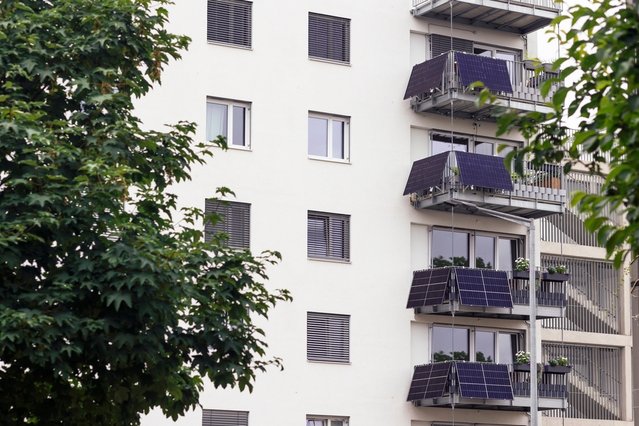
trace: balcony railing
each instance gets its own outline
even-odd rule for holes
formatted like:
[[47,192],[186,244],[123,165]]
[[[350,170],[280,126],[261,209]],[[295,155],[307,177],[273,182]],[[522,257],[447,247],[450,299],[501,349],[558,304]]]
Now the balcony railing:
[[440,154],[417,161],[413,164],[405,190],[404,195],[412,194],[411,201],[415,208],[450,211],[454,207],[456,212],[465,213],[482,214],[482,211],[473,210],[472,205],[528,218],[539,218],[563,212],[567,193],[562,189],[563,181],[562,170],[560,166],[547,165],[537,169],[527,164],[525,176],[521,178],[514,177],[506,169],[501,158],[484,155],[458,152]]
[[480,2],[468,0],[454,0],[451,5],[450,0],[413,0],[413,6],[412,13],[416,16],[445,20],[450,20],[451,8],[455,23],[481,26],[503,31],[525,34],[547,26],[562,10],[562,4],[551,0],[485,0]]
[[[507,108],[523,111],[531,111],[550,112],[551,108],[545,104],[558,88],[558,84],[553,84],[547,96],[543,97],[541,93],[541,84],[551,78],[556,78],[558,74],[550,69],[536,69],[540,65],[527,61],[512,61],[492,58],[460,52],[451,51],[437,57],[414,66],[404,98],[412,98],[411,103],[415,112],[430,112],[442,114],[450,114],[451,110],[457,115],[471,118],[492,119],[496,110]],[[496,96],[497,103],[478,105],[478,95],[481,89],[470,85],[479,80]]]
[[[443,362],[416,366],[407,400],[418,406],[431,407],[449,407],[453,405],[458,408],[518,411],[530,411],[531,406],[530,395],[530,386],[531,380],[537,381],[539,410],[566,409],[568,394],[566,372],[552,372],[544,367],[540,372],[530,372],[512,365],[455,361]],[[480,389],[487,389],[487,395],[479,395],[475,392]]]

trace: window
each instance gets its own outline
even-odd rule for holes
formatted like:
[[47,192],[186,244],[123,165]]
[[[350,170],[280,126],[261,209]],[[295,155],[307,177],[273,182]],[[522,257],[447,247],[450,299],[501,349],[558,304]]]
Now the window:
[[316,59],[325,59],[345,63],[350,63],[350,20],[345,18],[336,17],[314,13],[309,13],[308,31],[309,29],[308,40],[309,57]]
[[523,238],[516,238],[480,232],[461,231],[453,231],[448,229],[434,228],[431,235],[431,261],[432,267],[438,267],[459,266],[486,269],[493,269],[507,271],[513,271],[514,259],[522,254]]
[[438,132],[433,132],[431,135],[431,155],[435,155],[444,152],[451,152],[451,145],[453,150],[488,155],[496,155],[504,157],[519,145],[517,142],[499,140],[461,135],[455,135],[451,141],[451,135]]
[[252,17],[252,2],[241,0],[208,0],[207,13],[207,41],[212,42],[244,47],[251,47]]
[[308,211],[307,238],[307,243],[308,257],[313,258],[328,259],[346,261],[350,260],[350,216],[338,214]]
[[433,325],[431,334],[432,362],[438,362],[452,360],[499,363],[504,364],[512,364],[516,352],[523,348],[523,333],[496,330],[462,327],[455,327],[440,325]]
[[312,312],[307,312],[307,359],[310,361],[321,361],[343,363],[348,363],[350,358],[350,316],[346,315]]
[[230,101],[215,99],[208,99],[207,104],[206,131],[206,136],[208,141],[214,140],[219,136],[226,137],[228,147],[243,148],[250,148],[250,104],[234,101]]
[[348,417],[320,416],[307,416],[306,426],[348,426]]
[[343,160],[348,161],[349,155],[349,118],[343,117],[333,116],[313,113],[309,113],[308,122],[308,153],[309,157],[326,158],[336,160]]
[[202,414],[202,426],[248,426],[248,411],[217,410],[211,409],[203,409]]
[[212,221],[205,222],[205,240],[209,241],[216,235],[222,233],[229,237],[226,241],[228,247],[239,249],[250,249],[250,204],[246,203],[234,202],[211,199],[205,200],[205,213],[208,215],[219,215]]

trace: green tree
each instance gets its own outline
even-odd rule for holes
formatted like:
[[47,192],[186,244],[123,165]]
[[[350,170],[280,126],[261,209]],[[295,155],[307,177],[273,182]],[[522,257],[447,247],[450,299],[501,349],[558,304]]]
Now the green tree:
[[265,357],[266,343],[254,319],[265,316],[278,301],[290,299],[288,292],[266,289],[266,268],[280,257],[273,251],[254,257],[250,252],[226,249],[221,238],[204,243],[202,232],[203,213],[197,208],[177,210],[176,195],[167,192],[171,185],[190,179],[190,166],[203,163],[211,153],[209,144],[196,144],[192,139],[194,124],[180,122],[162,132],[143,130],[133,111],[132,98],[143,96],[159,81],[163,67],[187,47],[189,39],[166,32],[167,13],[164,0],[1,0],[0,5],[0,411],[3,424],[124,425],[139,424],[139,416],[156,406],[173,419],[196,405],[205,379],[216,385],[251,389],[256,373],[280,361]]
[[[639,2],[628,6],[624,0],[594,0],[586,4],[571,7],[568,13],[555,19],[555,36],[566,50],[566,56],[555,61],[554,68],[560,70],[558,77],[545,81],[541,88],[543,94],[549,94],[553,85],[562,84],[552,95],[552,112],[545,114],[537,112],[518,114],[511,111],[501,116],[499,122],[499,135],[517,128],[530,143],[526,148],[508,155],[507,161],[514,160],[516,170],[523,175],[523,160],[530,157],[535,164],[565,162],[564,172],[569,172],[575,164],[582,163],[591,173],[604,175],[605,182],[600,193],[593,194],[579,193],[572,197],[573,204],[587,216],[586,227],[596,234],[618,267],[628,255],[639,250],[639,170],[639,69],[637,62],[639,47]],[[605,212],[610,210],[625,214],[628,223],[616,224],[611,222]],[[582,162],[581,153],[592,154],[592,161]],[[571,27],[564,31],[558,25],[563,22]],[[573,135],[574,121],[577,128]]]

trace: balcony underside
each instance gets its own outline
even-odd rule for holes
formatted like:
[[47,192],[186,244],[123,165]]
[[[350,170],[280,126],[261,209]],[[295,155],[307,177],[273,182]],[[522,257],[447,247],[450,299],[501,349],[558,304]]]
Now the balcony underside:
[[[491,0],[453,0],[452,5],[452,15],[455,23],[488,28],[521,34],[526,34],[549,25],[552,19],[556,17],[560,11],[558,7],[552,3],[548,2],[549,8],[522,2],[507,2]],[[449,0],[430,0],[417,5],[412,11],[413,15],[423,17],[450,21],[451,9]]]
[[507,192],[495,192],[469,189],[461,191],[457,190],[447,191],[418,198],[414,204],[416,208],[433,210],[450,211],[453,207],[456,213],[485,215],[480,211],[462,203],[469,203],[487,209],[527,218],[539,218],[563,212],[564,201],[556,201],[549,193],[546,200],[541,194],[539,198],[518,198]]
[[506,109],[513,109],[518,111],[527,112],[535,111],[543,113],[547,113],[552,111],[551,107],[546,106],[539,95],[539,91],[531,89],[529,94],[523,94],[516,98],[514,97],[497,95],[497,103],[490,105],[478,105],[477,101],[479,97],[473,93],[462,93],[456,90],[449,90],[444,93],[438,94],[434,94],[427,99],[413,101],[413,108],[416,112],[425,113],[427,112],[445,115],[450,115],[451,111],[451,99],[452,101],[452,110],[455,115],[460,118],[469,118],[479,120],[494,120],[497,113]]
[[[525,412],[530,411],[531,405],[530,397],[522,396],[515,396],[513,400],[485,400],[470,398],[463,398],[458,395],[452,395],[440,398],[436,398],[413,401],[413,405],[421,407],[452,407],[453,403],[456,409],[474,409],[491,410],[514,411],[520,411]],[[563,398],[547,398],[540,396],[538,399],[538,410],[567,409],[567,399]]]
[[[455,316],[490,318],[514,319],[527,320],[530,316],[530,307],[527,305],[520,305],[514,304],[512,308],[485,307],[483,306],[467,306],[456,303],[445,303],[441,304],[420,307],[415,309],[415,314],[450,315],[454,312]],[[560,318],[564,317],[565,313],[565,307],[557,306],[546,306],[538,305],[536,312],[537,319]]]

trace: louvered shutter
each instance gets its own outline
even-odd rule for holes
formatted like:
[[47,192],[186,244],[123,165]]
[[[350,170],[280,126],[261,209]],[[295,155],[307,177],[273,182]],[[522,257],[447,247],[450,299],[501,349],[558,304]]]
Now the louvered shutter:
[[312,13],[309,13],[308,30],[308,42],[309,56],[316,58],[327,59],[346,63],[350,62],[350,19]]
[[202,426],[248,426],[248,411],[219,410],[203,409],[202,416]]
[[346,315],[312,312],[307,312],[307,359],[313,361],[349,362],[350,358],[350,316]]
[[207,40],[209,41],[229,44],[247,47],[251,47],[252,39],[252,2],[241,0],[208,0],[207,13]]
[[216,214],[221,216],[219,220],[214,224],[207,222],[205,225],[205,240],[209,241],[215,234],[224,233],[228,235],[228,239],[227,243],[230,248],[245,249],[250,248],[250,204],[246,203],[224,201],[220,200],[208,199],[205,202],[205,214]]
[[307,239],[307,248],[309,257],[322,258],[328,258],[342,260],[350,260],[350,217],[345,215],[317,212],[308,212]]
[[[430,34],[431,59],[436,57],[451,50],[451,37],[434,34]],[[452,38],[452,44],[453,50],[469,53],[473,53],[473,41],[464,39]]]

